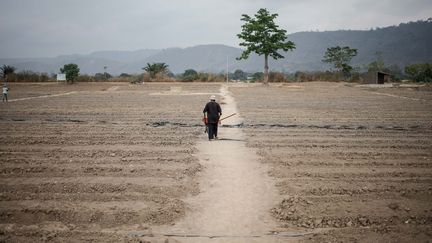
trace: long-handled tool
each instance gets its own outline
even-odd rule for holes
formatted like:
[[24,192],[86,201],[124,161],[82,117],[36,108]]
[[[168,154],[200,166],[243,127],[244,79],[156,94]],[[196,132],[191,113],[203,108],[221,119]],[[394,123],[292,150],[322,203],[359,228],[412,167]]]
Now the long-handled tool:
[[[203,118],[203,121],[205,125],[205,133],[209,132],[208,131],[208,126],[206,122],[206,118]],[[231,117],[237,114],[235,113],[234,113],[230,115],[220,119],[219,122],[220,123],[221,121]]]
[[231,117],[237,114],[235,113],[232,114],[223,118],[219,120],[219,122],[226,119]]

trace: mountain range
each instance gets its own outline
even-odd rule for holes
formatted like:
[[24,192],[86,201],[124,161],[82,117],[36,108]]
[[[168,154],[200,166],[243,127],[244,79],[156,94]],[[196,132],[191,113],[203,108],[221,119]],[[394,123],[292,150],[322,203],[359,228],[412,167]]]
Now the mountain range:
[[[352,59],[353,66],[362,68],[380,56],[386,65],[397,65],[402,68],[407,64],[426,62],[432,62],[432,19],[427,20],[400,24],[401,25],[367,30],[346,30],[315,32],[299,32],[288,35],[288,39],[296,43],[296,49],[282,54],[286,58],[277,60],[270,59],[270,69],[274,71],[282,71],[287,72],[322,70],[330,69],[329,65],[321,61],[327,48],[339,45],[358,49],[358,55]],[[226,71],[227,65],[230,72],[239,69],[248,72],[257,72],[263,70],[264,58],[253,54],[246,60],[237,61],[243,50],[239,48],[217,44],[211,45],[201,45],[185,48],[147,49],[132,51],[99,51],[84,55],[73,54],[49,58],[0,58],[0,65],[10,65],[16,67],[18,71],[26,70],[43,73],[57,73],[64,64],[75,63],[80,67],[81,73],[90,74],[101,73],[105,71],[116,76],[122,73],[134,74],[143,72],[142,68],[148,63],[159,62],[166,63],[172,73],[182,73],[187,69],[194,69],[198,71],[218,73]]]

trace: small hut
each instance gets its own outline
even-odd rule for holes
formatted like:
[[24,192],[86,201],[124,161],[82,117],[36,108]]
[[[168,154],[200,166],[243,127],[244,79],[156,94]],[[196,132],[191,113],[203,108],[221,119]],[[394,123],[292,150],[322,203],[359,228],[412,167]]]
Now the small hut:
[[384,84],[385,82],[389,82],[390,80],[391,75],[390,74],[379,71],[378,71],[376,75],[376,84]]

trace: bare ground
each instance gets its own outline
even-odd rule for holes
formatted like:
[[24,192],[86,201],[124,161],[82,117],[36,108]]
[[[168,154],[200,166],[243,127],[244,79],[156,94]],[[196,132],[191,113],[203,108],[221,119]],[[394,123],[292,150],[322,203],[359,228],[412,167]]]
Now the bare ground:
[[273,215],[288,229],[305,229],[316,233],[301,239],[308,242],[427,242],[431,240],[432,210],[432,129],[432,93],[428,90],[389,88],[377,90],[365,87],[355,87],[341,83],[306,83],[302,84],[276,85],[269,87],[242,87],[232,88],[247,125],[245,130],[248,135],[248,145],[257,149],[263,163],[272,166],[270,174],[277,182],[277,187],[283,198],[273,210]]
[[[0,142],[1,167],[0,190],[0,239],[7,242],[40,241],[85,241],[90,240],[116,242],[129,239],[128,231],[147,230],[151,226],[171,223],[184,216],[186,206],[183,199],[200,191],[195,176],[202,167],[195,155],[195,143],[202,130],[199,113],[203,100],[207,100],[208,95],[188,96],[165,96],[151,95],[156,92],[170,92],[172,84],[135,85],[103,83],[70,85],[58,84],[11,84],[10,103],[0,104],[0,118],[2,138]],[[182,85],[182,90],[206,92],[219,91],[219,85]],[[72,93],[67,95],[57,94]]]
[[[432,165],[432,92],[427,88],[395,87],[382,88],[357,86],[343,83],[301,83],[263,87],[259,85],[232,85],[221,90],[221,84],[186,84],[172,83],[136,85],[105,83],[72,85],[52,84],[11,84],[10,103],[0,105],[0,159],[1,163],[0,194],[0,240],[8,242],[65,242],[100,241],[201,242],[205,240],[213,242],[284,242],[288,241],[327,242],[392,242],[429,242],[432,230]],[[226,140],[207,142],[200,123],[201,111],[210,94],[220,93],[226,115],[237,110],[241,114],[221,127],[220,136]],[[202,237],[175,237],[168,234],[189,234]],[[281,234],[274,236],[267,234],[274,231]],[[224,236],[230,237],[213,238],[205,236]]]
[[[165,239],[176,240],[180,242],[264,242],[285,242],[280,238],[271,236],[271,232],[277,230],[277,224],[271,216],[270,211],[273,206],[277,196],[273,181],[268,177],[268,167],[260,164],[255,150],[247,147],[245,137],[241,128],[235,126],[242,123],[242,117],[238,114],[227,120],[223,121],[224,125],[234,127],[227,129],[221,129],[218,135],[218,140],[208,141],[206,134],[201,135],[196,147],[198,151],[196,155],[203,167],[199,182],[201,193],[187,200],[189,207],[185,218],[174,225],[154,228],[151,237],[143,238],[150,240],[161,240]],[[223,113],[227,116],[238,112],[235,101],[227,86],[222,86],[220,95]]]

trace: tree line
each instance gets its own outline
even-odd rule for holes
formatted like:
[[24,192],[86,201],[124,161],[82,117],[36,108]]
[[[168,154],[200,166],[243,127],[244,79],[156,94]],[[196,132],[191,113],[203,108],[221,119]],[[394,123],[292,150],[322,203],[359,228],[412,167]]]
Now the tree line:
[[[246,48],[236,60],[247,59],[252,52],[264,57],[264,72],[259,72],[252,74],[247,74],[241,70],[237,70],[233,73],[227,74],[226,79],[237,80],[263,81],[264,85],[271,81],[288,80],[293,75],[269,72],[269,58],[278,59],[284,58],[280,51],[288,52],[296,48],[296,44],[288,39],[287,31],[279,27],[275,22],[278,14],[273,14],[263,8],[258,10],[254,16],[243,14],[241,19],[244,23],[241,27],[241,32],[236,36],[243,41],[239,45]],[[307,76],[321,79],[322,77],[326,77],[332,80],[361,81],[364,74],[360,73],[359,69],[350,65],[351,60],[358,54],[358,50],[347,46],[336,46],[327,48],[324,53],[322,62],[332,64],[332,69],[325,72],[296,72],[294,75],[296,81],[305,81]],[[131,79],[131,82],[170,81],[178,80],[183,81],[224,81],[224,75],[198,72],[193,69],[186,69],[183,74],[175,75],[169,71],[169,66],[165,63],[148,63],[145,67],[141,68],[146,72],[141,75],[122,74],[117,78]],[[385,72],[391,75],[393,80],[399,80],[403,78],[409,78],[414,81],[419,82],[432,82],[432,64],[426,63],[406,65],[404,72],[397,66],[387,67],[384,63],[382,58],[377,51],[377,59],[367,65],[367,73]],[[105,73],[97,73],[92,77],[88,75],[79,75],[80,70],[77,64],[71,63],[65,65],[60,69],[60,73],[65,74],[67,82],[72,83],[76,81],[108,81],[114,78],[106,70],[108,67],[104,66]],[[5,81],[19,81],[23,78],[35,77],[36,73],[22,72],[15,75],[15,67],[4,65],[1,69]],[[49,80],[48,75],[42,74],[37,77],[39,81]]]
[[[376,60],[361,68],[367,70],[364,72],[359,72],[357,67],[352,69],[345,67],[345,72],[343,66],[339,69],[334,65],[332,70],[322,71],[299,71],[290,73],[269,71],[268,78],[268,82],[285,82],[326,81],[343,81],[362,82],[379,71],[391,74],[393,82],[408,79],[417,82],[432,82],[432,64],[428,63],[412,64],[407,66],[403,69],[395,65],[388,66],[378,57]],[[176,81],[185,82],[227,82],[227,73],[214,73],[200,72],[193,69],[187,69],[182,73],[178,74],[174,74],[169,70],[169,66],[164,63],[148,63],[146,67],[161,65],[165,67],[161,70],[153,70],[145,71],[140,74],[132,74],[122,73],[119,75],[112,75],[107,72],[91,75],[79,73],[79,66],[66,66],[73,67],[72,76],[68,75],[67,83],[82,82],[103,82],[101,81],[138,83],[147,82],[172,82]],[[16,72],[14,66],[4,65],[0,70],[0,74],[4,82],[51,82],[56,81],[56,74],[38,73],[30,71],[24,71]],[[228,80],[233,81],[263,82],[264,78],[264,72],[247,72],[240,69],[228,73]]]

